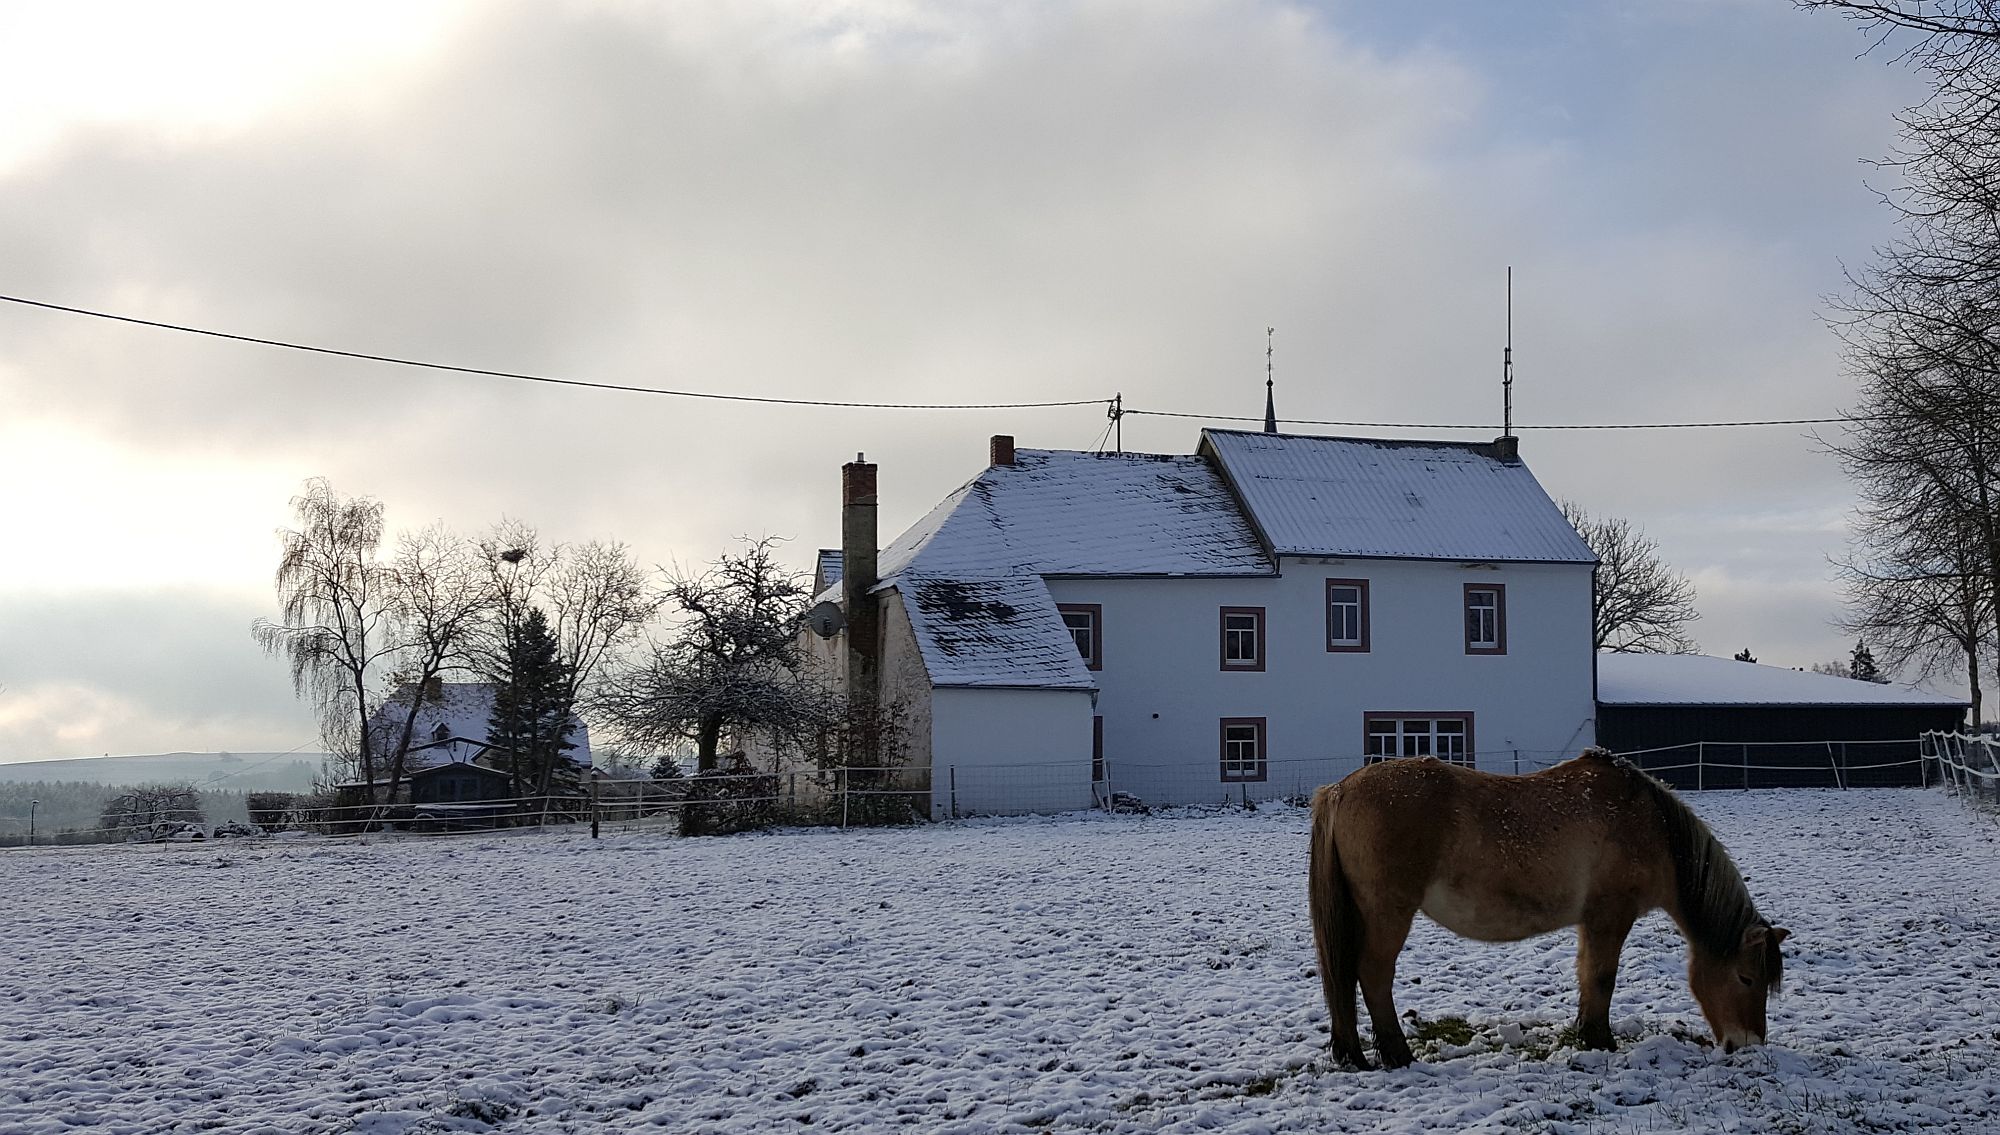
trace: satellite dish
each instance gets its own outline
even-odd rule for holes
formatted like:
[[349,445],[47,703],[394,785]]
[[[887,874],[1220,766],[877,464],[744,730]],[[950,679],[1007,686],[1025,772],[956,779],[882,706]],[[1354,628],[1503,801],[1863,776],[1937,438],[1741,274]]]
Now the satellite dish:
[[807,615],[807,623],[814,633],[824,639],[829,639],[842,630],[845,625],[845,615],[837,603],[826,601],[815,605]]

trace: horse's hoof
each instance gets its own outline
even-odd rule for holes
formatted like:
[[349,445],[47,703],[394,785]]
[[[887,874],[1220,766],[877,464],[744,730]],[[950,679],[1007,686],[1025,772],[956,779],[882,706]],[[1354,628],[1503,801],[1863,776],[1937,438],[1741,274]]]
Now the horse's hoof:
[[1385,1050],[1380,1053],[1383,1066],[1388,1069],[1398,1069],[1406,1067],[1414,1062],[1414,1055],[1405,1047],[1399,1051]]

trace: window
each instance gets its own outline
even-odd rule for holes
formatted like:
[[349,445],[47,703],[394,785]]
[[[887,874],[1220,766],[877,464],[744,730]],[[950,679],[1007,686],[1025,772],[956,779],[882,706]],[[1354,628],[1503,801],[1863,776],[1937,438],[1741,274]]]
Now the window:
[[1466,584],[1464,588],[1465,650],[1467,654],[1506,654],[1506,623],[1505,586],[1497,584]]
[[1104,743],[1103,734],[1103,716],[1093,716],[1092,749],[1092,781],[1098,783],[1105,781]]
[[1332,652],[1367,652],[1370,648],[1369,603],[1369,581],[1356,579],[1327,579],[1326,584],[1327,624],[1327,651]]
[[1433,756],[1451,763],[1473,767],[1472,713],[1414,715],[1379,713],[1366,716],[1366,762],[1373,763],[1387,758]]
[[1221,670],[1263,671],[1265,667],[1265,607],[1221,607],[1220,612]]
[[1267,780],[1266,719],[1262,717],[1221,718],[1221,780],[1228,782],[1260,782]]
[[1089,670],[1100,670],[1102,666],[1101,617],[1101,604],[1057,604],[1060,614]]

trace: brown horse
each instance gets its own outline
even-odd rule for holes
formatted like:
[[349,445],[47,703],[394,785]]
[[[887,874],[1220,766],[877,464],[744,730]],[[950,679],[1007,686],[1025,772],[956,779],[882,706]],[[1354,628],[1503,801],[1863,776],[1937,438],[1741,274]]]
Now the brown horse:
[[1309,903],[1336,1055],[1356,1067],[1367,1067],[1357,1026],[1355,992],[1360,985],[1384,1064],[1400,1068],[1413,1060],[1391,997],[1396,961],[1417,911],[1463,937],[1510,942],[1576,925],[1581,1037],[1586,1047],[1612,1049],[1609,1008],[1621,948],[1636,919],[1663,908],[1689,942],[1689,986],[1725,1052],[1765,1039],[1767,995],[1781,981],[1781,943],[1789,933],[1760,917],[1732,860],[1714,835],[1666,785],[1600,748],[1533,775],[1506,777],[1428,759],[1396,759],[1370,765],[1317,792],[1313,802]]

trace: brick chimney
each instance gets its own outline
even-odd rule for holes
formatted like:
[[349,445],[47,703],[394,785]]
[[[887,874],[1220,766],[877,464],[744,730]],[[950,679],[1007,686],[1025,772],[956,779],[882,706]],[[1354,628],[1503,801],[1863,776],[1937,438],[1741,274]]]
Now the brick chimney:
[[1015,464],[1015,443],[1012,435],[993,435],[990,440],[989,462],[991,466],[1010,466]]
[[848,691],[851,702],[873,706],[879,698],[880,605],[870,592],[877,582],[877,467],[858,453],[855,461],[842,466],[842,591],[846,613]]

